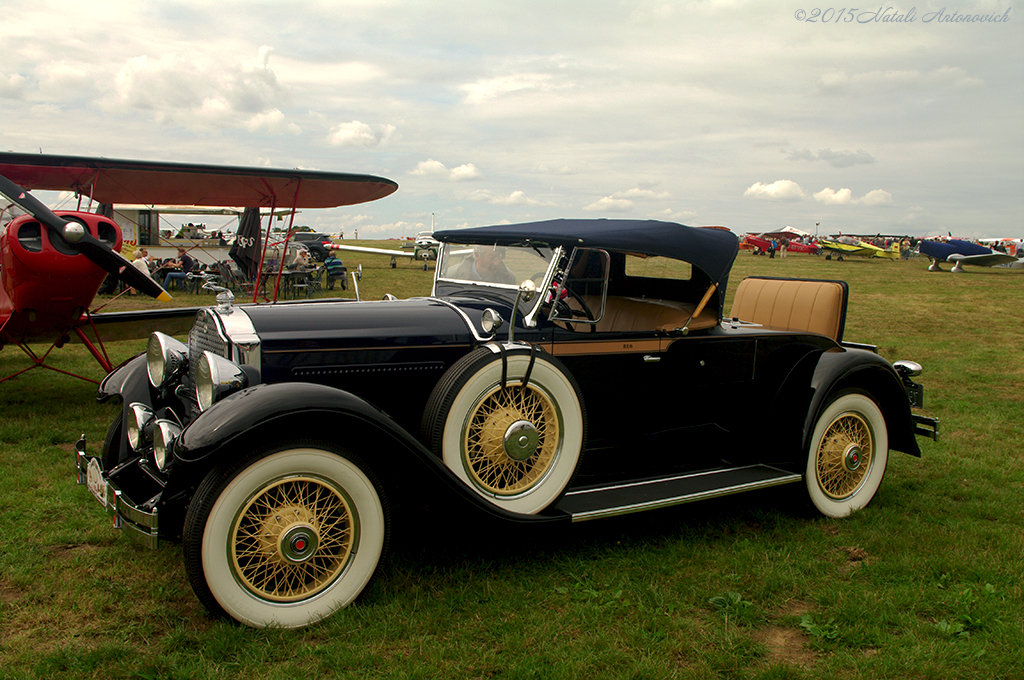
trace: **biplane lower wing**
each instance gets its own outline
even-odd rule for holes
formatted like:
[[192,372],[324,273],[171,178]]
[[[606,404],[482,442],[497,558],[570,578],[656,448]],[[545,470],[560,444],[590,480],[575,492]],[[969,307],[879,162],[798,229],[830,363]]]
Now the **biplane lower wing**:
[[186,335],[193,324],[196,314],[202,307],[188,307],[186,308],[162,308],[158,309],[93,313],[87,316],[88,321],[82,325],[87,331],[90,325],[94,325],[100,333],[104,342],[112,342],[116,341],[148,338],[154,330],[173,336]]

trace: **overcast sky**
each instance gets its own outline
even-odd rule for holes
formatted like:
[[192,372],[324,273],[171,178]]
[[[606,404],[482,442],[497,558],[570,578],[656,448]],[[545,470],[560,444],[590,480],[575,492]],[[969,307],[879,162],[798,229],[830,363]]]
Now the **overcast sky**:
[[[1000,2],[946,1],[875,5],[839,16],[840,5],[718,0],[700,2],[460,0],[329,2],[94,1],[3,0],[0,18],[0,150],[363,173],[393,178],[401,187],[391,197],[359,206],[303,213],[297,223],[361,238],[408,236],[435,223],[437,229],[565,217],[657,219],[759,232],[789,226],[820,232],[1024,236],[1024,9]],[[974,15],[1003,22],[956,21]]]

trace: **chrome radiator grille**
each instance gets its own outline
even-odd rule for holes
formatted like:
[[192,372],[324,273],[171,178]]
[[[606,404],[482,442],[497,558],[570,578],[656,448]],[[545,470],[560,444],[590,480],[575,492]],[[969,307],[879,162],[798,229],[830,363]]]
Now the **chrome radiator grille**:
[[[221,333],[219,324],[212,309],[203,309],[198,312],[193,326],[189,334],[188,394],[192,394],[196,381],[195,373],[198,359],[204,351],[209,351],[220,356],[229,357],[229,344],[226,338]],[[198,415],[198,404],[192,404],[192,418]]]

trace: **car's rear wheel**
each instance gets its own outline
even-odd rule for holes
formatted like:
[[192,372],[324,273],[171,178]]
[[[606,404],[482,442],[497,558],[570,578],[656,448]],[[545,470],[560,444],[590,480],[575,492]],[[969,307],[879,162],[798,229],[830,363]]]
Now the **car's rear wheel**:
[[859,392],[845,392],[833,399],[817,419],[810,442],[805,478],[809,498],[817,510],[826,516],[843,517],[868,505],[879,488],[886,469],[888,456],[888,437],[884,417],[875,402],[868,396]]
[[432,449],[458,477],[480,496],[497,506],[513,512],[535,514],[547,508],[561,496],[570,482],[580,462],[586,429],[584,404],[574,379],[556,359],[522,348],[504,349],[504,357],[483,346],[459,360],[443,376],[428,401],[423,420],[424,435]]
[[183,536],[183,554],[189,581],[201,602],[214,613],[223,613],[249,626],[301,627],[323,618],[353,601],[371,580],[385,547],[388,525],[386,507],[372,474],[351,454],[314,445],[273,449],[258,453],[235,464],[214,469],[199,486],[186,515]]

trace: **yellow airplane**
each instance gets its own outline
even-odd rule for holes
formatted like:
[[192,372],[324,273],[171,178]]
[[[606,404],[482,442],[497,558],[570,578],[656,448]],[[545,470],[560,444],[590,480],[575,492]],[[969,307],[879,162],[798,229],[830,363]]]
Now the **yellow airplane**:
[[870,257],[877,257],[896,260],[900,259],[899,243],[895,242],[887,249],[879,247],[856,238],[840,236],[836,239],[819,238],[817,242],[820,247],[827,251],[826,259],[831,261],[833,253],[838,255],[837,259],[841,261],[847,256]]

